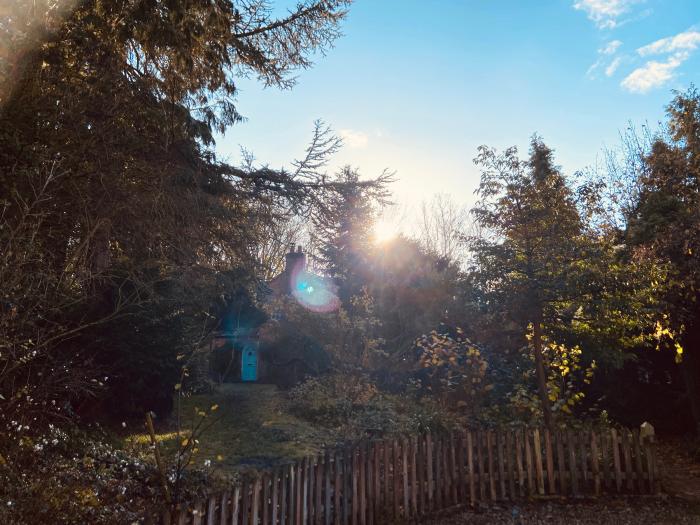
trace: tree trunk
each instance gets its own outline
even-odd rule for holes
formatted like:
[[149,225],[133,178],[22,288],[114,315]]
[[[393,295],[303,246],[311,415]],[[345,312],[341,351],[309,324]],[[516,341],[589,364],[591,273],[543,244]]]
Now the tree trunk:
[[535,357],[536,372],[538,387],[538,391],[545,424],[550,431],[554,430],[550,405],[547,389],[547,377],[545,369],[542,348],[542,338],[541,315],[538,315],[533,325],[533,345]]

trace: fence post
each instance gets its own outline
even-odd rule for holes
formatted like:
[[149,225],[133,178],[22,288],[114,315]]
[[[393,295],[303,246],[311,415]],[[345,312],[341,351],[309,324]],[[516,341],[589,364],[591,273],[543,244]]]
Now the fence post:
[[594,489],[594,494],[599,497],[600,493],[600,489],[601,485],[600,480],[599,465],[599,461],[598,442],[596,433],[594,429],[591,429],[591,463],[593,479]]

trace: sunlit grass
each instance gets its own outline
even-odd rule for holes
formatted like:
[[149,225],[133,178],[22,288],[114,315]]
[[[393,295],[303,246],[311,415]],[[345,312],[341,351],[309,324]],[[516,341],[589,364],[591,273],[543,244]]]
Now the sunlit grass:
[[[194,461],[195,465],[202,466],[207,462],[224,474],[230,474],[242,470],[268,468],[293,461],[318,452],[324,443],[332,442],[335,436],[330,435],[328,430],[320,429],[291,415],[284,405],[284,394],[272,385],[250,384],[225,384],[216,393],[186,397],[181,400],[180,413],[182,431],[179,439],[187,437],[191,428],[199,420],[198,411],[207,411],[204,425],[209,427],[200,437]],[[156,423],[156,439],[165,458],[174,461],[178,444],[174,415],[168,422]],[[130,435],[124,439],[125,447],[139,451],[141,455],[151,455],[149,433],[143,432]],[[219,405],[215,411],[210,410],[213,405]]]

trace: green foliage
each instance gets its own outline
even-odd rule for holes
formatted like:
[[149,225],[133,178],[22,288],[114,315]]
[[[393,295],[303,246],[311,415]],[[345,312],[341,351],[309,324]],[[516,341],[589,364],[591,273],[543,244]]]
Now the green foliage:
[[155,482],[155,470],[149,462],[116,449],[101,437],[91,437],[76,431],[65,432],[52,425],[41,435],[26,435],[24,428],[14,427],[10,433],[23,435],[9,462],[0,458],[0,521],[13,524],[56,523],[61,524],[84,523],[107,524],[137,521],[143,518],[146,510],[151,511],[154,499],[158,499],[161,495]]
[[[302,2],[285,18],[275,19],[272,6],[262,2],[139,3],[116,1],[65,2],[69,7],[59,10],[55,2],[19,2],[1,29],[18,52],[1,53],[0,70],[14,72],[0,87],[0,254],[0,402],[3,427],[11,418],[59,418],[79,406],[88,413],[103,412],[92,399],[109,391],[107,407],[115,415],[142,413],[145,408],[167,413],[178,372],[177,355],[191,353],[215,324],[210,311],[212,299],[227,291],[220,274],[235,267],[253,275],[258,267],[251,249],[279,209],[301,209],[323,191],[323,174],[317,172],[334,143],[321,140],[318,129],[307,155],[292,173],[253,166],[250,162],[239,168],[218,162],[211,148],[213,133],[241,119],[233,103],[238,75],[255,75],[267,85],[290,87],[293,70],[310,66],[310,55],[331,45],[344,14],[345,1]],[[36,411],[24,407],[31,399]]]
[[700,339],[700,310],[697,306],[700,296],[700,184],[700,95],[694,87],[684,93],[678,93],[667,108],[668,120],[667,134],[656,137],[642,159],[644,170],[638,174],[640,188],[638,201],[628,218],[627,238],[639,257],[667,267],[668,274],[664,286],[658,286],[654,293],[661,302],[656,333],[667,331],[664,339],[681,361],[688,398],[698,434],[700,429],[700,355],[697,350]]
[[[547,373],[547,391],[553,414],[557,419],[570,419],[577,405],[581,403],[585,396],[584,388],[591,383],[597,366],[594,359],[589,366],[582,365],[582,351],[580,347],[576,346],[570,348],[544,337],[543,342],[543,351],[545,366]],[[538,420],[542,417],[540,400],[533,394],[534,374],[534,366],[523,372],[521,383],[517,384],[509,397],[509,403],[518,417],[527,421]],[[534,363],[534,353],[530,343],[529,360]],[[531,332],[527,340],[532,341]]]
[[371,229],[377,213],[377,206],[385,203],[388,193],[386,186],[393,180],[390,174],[384,173],[378,180],[379,184],[373,185],[361,184],[358,172],[346,166],[338,174],[334,185],[319,204],[313,215],[313,239],[318,251],[317,259],[326,272],[339,287],[339,296],[346,309],[352,310],[351,299],[361,293],[365,283],[368,258],[372,243]]
[[419,365],[422,369],[419,375],[418,385],[441,401],[446,405],[450,404],[461,409],[467,414],[473,416],[479,413],[486,394],[494,386],[487,384],[487,372],[488,364],[477,347],[465,338],[461,328],[457,328],[455,336],[434,331],[417,339],[415,343],[419,352]]
[[299,416],[320,425],[336,429],[338,434],[349,440],[361,439],[368,436],[381,436],[386,434],[437,431],[454,428],[459,421],[456,416],[443,410],[431,399],[391,395],[381,392],[372,381],[363,375],[344,373],[309,379],[290,392],[290,409]]

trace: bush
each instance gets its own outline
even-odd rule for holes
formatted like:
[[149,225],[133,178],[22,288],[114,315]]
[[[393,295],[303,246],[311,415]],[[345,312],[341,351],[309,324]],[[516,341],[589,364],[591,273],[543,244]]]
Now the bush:
[[434,400],[407,395],[393,395],[384,393],[377,388],[376,384],[361,374],[335,374],[309,379],[289,392],[290,410],[297,415],[316,424],[337,430],[339,436],[347,440],[389,434],[407,433],[412,434],[431,431],[442,431],[451,429],[464,422],[456,414],[440,408]]
[[47,432],[40,435],[28,436],[24,427],[14,430],[13,435],[3,439],[0,461],[0,523],[26,524],[45,523],[65,524],[82,523],[100,524],[131,523],[142,518],[145,512],[156,510],[153,505],[161,496],[157,483],[155,470],[149,462],[116,449],[102,440],[94,439],[50,425]]

